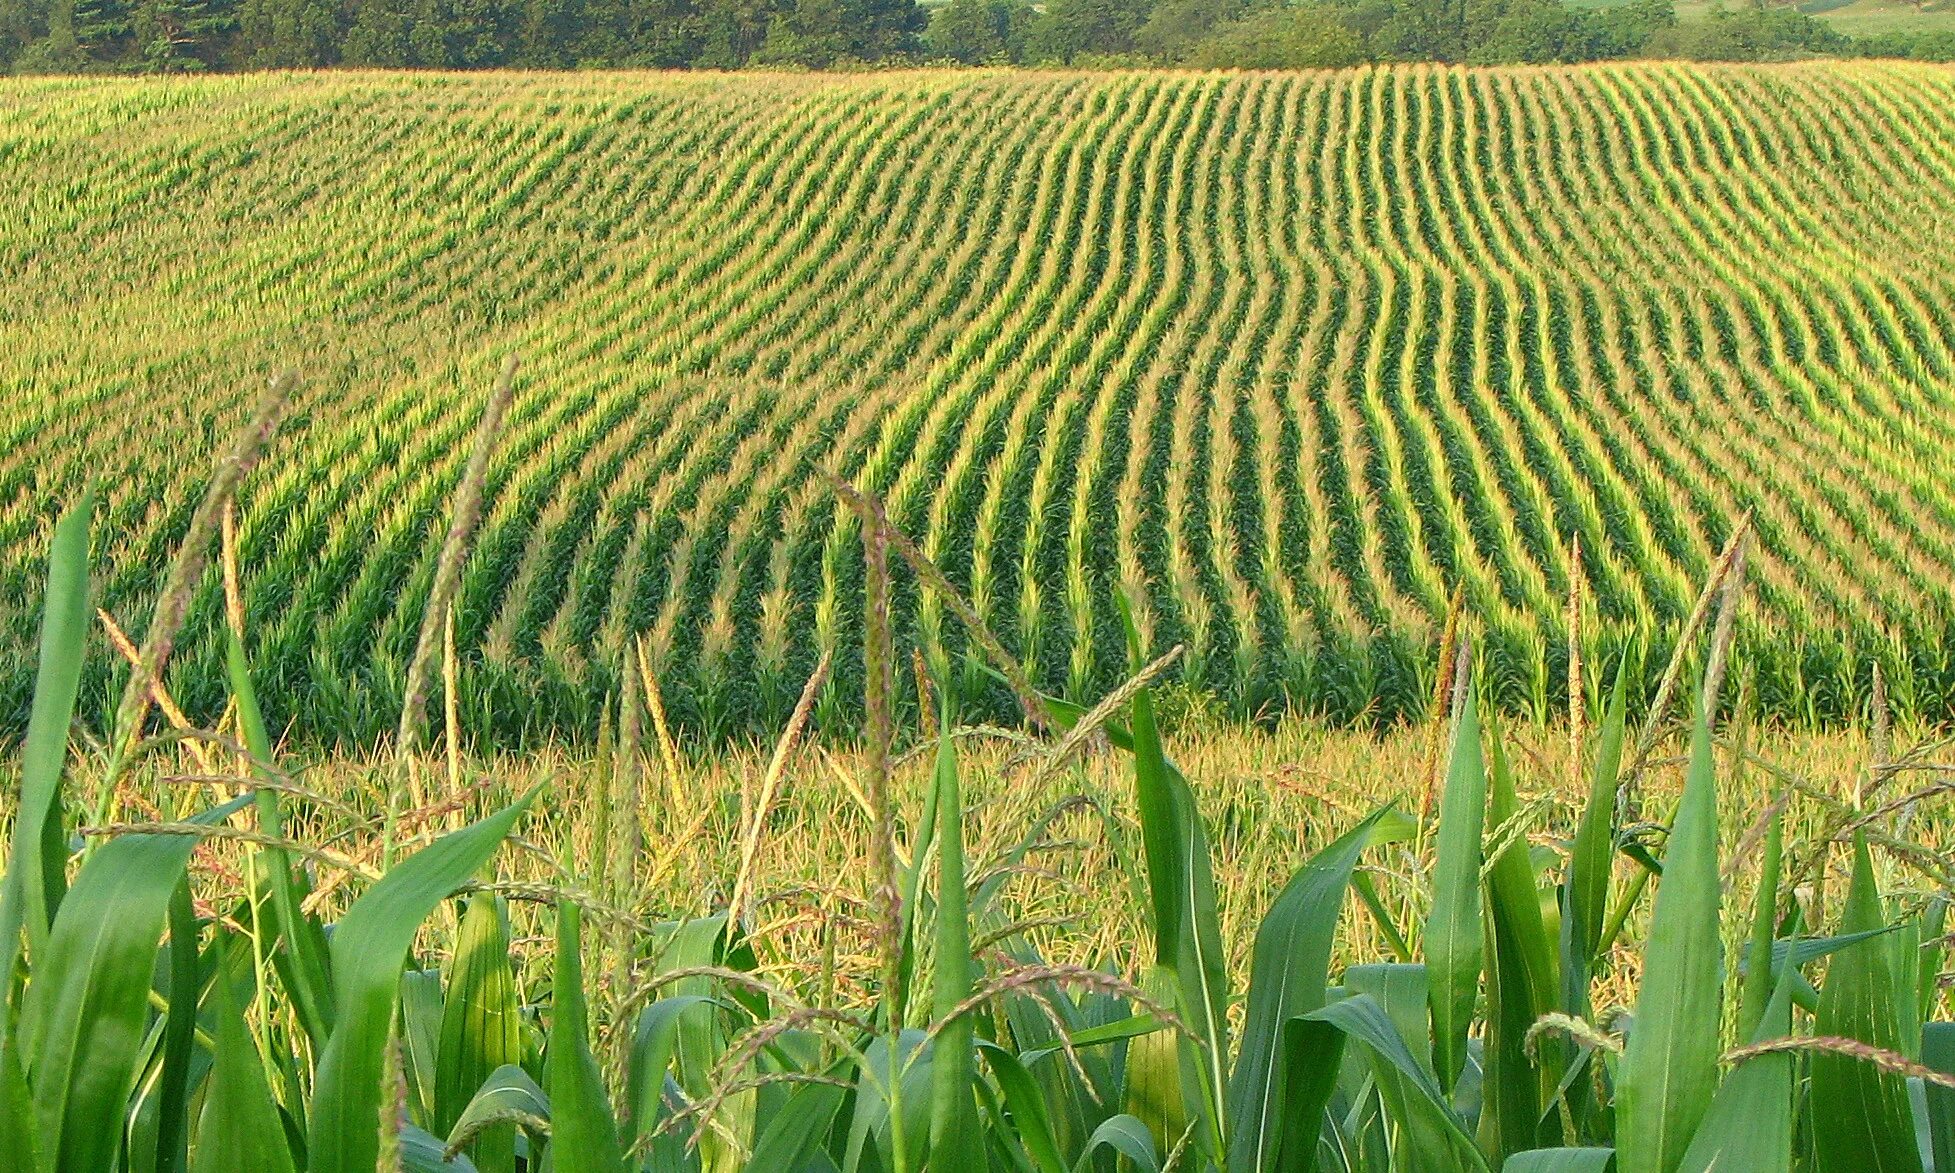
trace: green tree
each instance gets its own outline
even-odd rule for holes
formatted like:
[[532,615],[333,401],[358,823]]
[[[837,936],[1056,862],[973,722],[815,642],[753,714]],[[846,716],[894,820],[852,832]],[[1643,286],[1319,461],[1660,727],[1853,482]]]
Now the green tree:
[[131,22],[136,67],[151,73],[196,72],[221,65],[220,51],[224,40],[236,24],[235,12],[225,0],[138,0]]
[[1150,9],[1144,0],[1050,0],[1043,12],[1032,23],[1027,35],[1026,57],[1034,61],[1071,62],[1082,56],[1127,54],[1137,51],[1136,34],[1149,17]]
[[330,0],[244,0],[239,13],[240,55],[245,65],[256,68],[307,68],[336,63],[341,35],[337,11]]
[[958,61],[967,64],[1016,62],[1022,60],[1026,34],[1035,14],[1029,5],[1019,0],[952,0],[933,15],[925,37],[925,49],[930,56]]
[[1266,9],[1218,27],[1211,36],[1195,45],[1185,60],[1200,68],[1282,69],[1339,67],[1357,64],[1365,59],[1365,48],[1360,37],[1333,4],[1314,4]]

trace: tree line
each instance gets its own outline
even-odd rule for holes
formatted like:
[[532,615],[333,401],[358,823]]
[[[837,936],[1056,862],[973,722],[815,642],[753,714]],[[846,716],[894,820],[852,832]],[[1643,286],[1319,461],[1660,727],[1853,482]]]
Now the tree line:
[[911,0],[0,0],[0,71],[18,73],[177,72],[336,67],[443,68],[839,68],[938,63],[1095,66],[1162,64],[1209,68],[1298,68],[1409,60],[1484,63],[1568,62],[1627,57],[1763,60],[1816,55],[1877,55],[1955,61],[1955,30],[1854,41],[1794,7],[1751,3],[1713,10],[1708,19],[1679,23],[1672,0],[1634,0],[1605,7],[1576,7],[1559,0],[950,0],[927,8]]

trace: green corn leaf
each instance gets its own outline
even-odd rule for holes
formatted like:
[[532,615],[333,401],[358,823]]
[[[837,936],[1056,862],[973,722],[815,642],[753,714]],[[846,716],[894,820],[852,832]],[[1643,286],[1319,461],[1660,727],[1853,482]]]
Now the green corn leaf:
[[771,1114],[760,1134],[748,1167],[754,1173],[775,1170],[797,1171],[810,1167],[846,1101],[846,1089],[820,1084],[807,1084],[796,1088],[782,1107]]
[[1529,1150],[1512,1154],[1501,1167],[1503,1173],[1609,1173],[1616,1152],[1608,1148],[1580,1147]]
[[1074,1173],[1091,1173],[1095,1154],[1105,1148],[1129,1159],[1136,1170],[1159,1173],[1160,1164],[1150,1132],[1144,1124],[1132,1116],[1123,1114],[1108,1118],[1091,1135],[1074,1165]]
[[843,1165],[844,1173],[855,1173],[872,1144],[881,1155],[883,1169],[896,1164],[896,1130],[891,1121],[900,1112],[902,1143],[901,1166],[912,1169],[919,1169],[929,1136],[932,1047],[924,1032],[905,1029],[896,1040],[893,1059],[889,1037],[878,1037],[863,1051],[863,1061],[856,1087],[855,1115],[852,1120]]
[[1469,689],[1453,737],[1445,787],[1440,806],[1431,906],[1421,943],[1428,972],[1433,1033],[1433,1068],[1441,1088],[1451,1092],[1466,1062],[1466,1045],[1477,999],[1483,958],[1480,875],[1486,796],[1486,781],[1476,696]]
[[[21,1006],[19,1025],[23,1068],[34,1091],[36,1125],[44,1157],[58,1173],[111,1169],[116,1165],[124,1137],[123,1116],[147,1036],[148,997],[168,907],[198,839],[185,835],[127,835],[111,839],[87,860],[56,917]],[[242,799],[196,816],[195,823],[217,824],[243,806]]]
[[1182,1082],[1194,1084],[1194,1103],[1200,1106],[1203,1143],[1218,1152],[1224,1149],[1221,1115],[1227,1102],[1226,1080],[1228,980],[1207,840],[1189,784],[1165,754],[1154,715],[1151,690],[1140,689],[1132,702],[1136,786],[1157,940],[1157,959],[1171,966],[1176,982],[1175,1006],[1195,1037],[1181,1042],[1182,1066],[1190,1073]]
[[1674,1173],[1717,1088],[1721,991],[1716,783],[1708,718],[1700,712],[1694,730],[1686,781],[1672,827],[1645,948],[1643,978],[1620,1069],[1617,1115],[1618,1168],[1624,1173]]
[[1038,1173],[1067,1173],[1067,1167],[1060,1154],[1047,1110],[1045,1097],[1029,1072],[1009,1051],[993,1043],[980,1041],[977,1045],[998,1085],[1011,1116],[1010,1134],[1022,1145]]
[[41,954],[62,895],[68,847],[61,817],[60,782],[67,758],[70,727],[84,659],[89,617],[88,547],[93,494],[91,490],[59,520],[53,535],[38,654],[36,682],[27,733],[20,752],[21,785],[6,872],[0,880],[0,975],[13,975],[24,925],[32,954]]
[[1051,1056],[1064,1053],[1068,1048],[1076,1053],[1085,1049],[1157,1034],[1167,1029],[1164,1022],[1149,1012],[1127,1017],[1114,1022],[1073,1032],[1066,1036],[1066,1046],[1055,1045],[1030,1048],[1019,1052],[1018,1058],[1030,1069]]
[[212,1065],[204,1092],[191,1173],[232,1173],[237,1170],[251,1170],[255,1173],[294,1173],[294,1163],[286,1142],[286,1134],[265,1079],[260,1057],[247,1031],[243,1011],[236,1003],[232,979],[221,972],[211,991],[215,1035]]
[[[1529,1055],[1525,1037],[1537,1020],[1554,1009],[1561,994],[1555,947],[1543,921],[1540,898],[1525,837],[1517,837],[1488,866],[1485,886],[1488,953],[1483,1059],[1484,1073],[1480,1134],[1488,1150],[1500,1156],[1535,1147],[1544,1096],[1556,1090],[1553,1075],[1567,1065],[1567,1048],[1553,1038],[1539,1040],[1540,1066]],[[1492,746],[1488,819],[1498,828],[1519,815],[1519,802],[1499,735],[1490,737]]]
[[402,1173],[479,1173],[465,1155],[448,1155],[442,1142],[419,1127],[409,1124],[401,1127],[398,1148]]
[[938,881],[933,1014],[939,1031],[934,1046],[932,1111],[930,1125],[930,1165],[936,1170],[982,1170],[986,1165],[986,1147],[980,1129],[975,1095],[974,1028],[970,1015],[957,1013],[960,1005],[972,995],[973,979],[963,852],[963,808],[954,751],[947,720],[940,738],[936,769],[936,811],[938,819]]
[[[1848,1056],[1818,1053],[1810,1062],[1810,1101],[1828,1108],[1811,1114],[1818,1173],[1921,1173],[1905,1079]],[[1839,951],[1831,961],[1821,993],[1815,1025],[1817,1034],[1850,1038],[1890,1050],[1905,1050],[1890,948],[1885,941],[1868,940]],[[1841,928],[1843,934],[1887,928],[1864,830],[1855,833],[1853,874]]]
[[[1790,1173],[1792,1162],[1795,1057],[1789,1053],[1770,1053],[1747,1060],[1728,1074],[1680,1163],[1681,1173]],[[1793,971],[1786,970],[1760,1014],[1751,1042],[1761,1042],[1791,1034]]]
[[1258,930],[1253,950],[1248,1008],[1240,1053],[1229,1089],[1229,1173],[1263,1173],[1280,1167],[1284,1153],[1314,1153],[1317,1143],[1316,1120],[1305,1121],[1305,1135],[1286,1135],[1284,1106],[1292,1094],[1284,1079],[1290,1068],[1285,1052],[1285,1024],[1324,1005],[1328,965],[1346,888],[1379,817],[1376,813],[1305,863],[1278,897]]
[[1404,1145],[1399,1163],[1409,1167],[1416,1154],[1416,1167],[1438,1173],[1449,1170],[1485,1170],[1489,1168],[1432,1074],[1414,1054],[1383,1007],[1369,995],[1359,994],[1333,1001],[1305,1017],[1305,1021],[1329,1024],[1363,1045],[1390,1118],[1402,1131]]
[[[1424,965],[1413,963],[1378,963],[1352,966],[1345,971],[1342,984],[1347,994],[1366,994],[1375,1000],[1393,1022],[1401,1037],[1407,1040],[1424,1040],[1430,1038],[1429,979]],[[1415,1059],[1421,1061],[1430,1074],[1428,1049],[1408,1043]]]
[[[302,911],[302,896],[293,878],[291,860],[283,848],[267,847],[260,849],[260,859],[267,867],[277,927],[285,946],[281,972],[300,1023],[316,1047],[323,1047],[331,1031],[333,1010],[328,951],[318,925]],[[271,763],[273,747],[259,707],[243,645],[235,631],[227,627],[227,656],[230,681],[246,746],[256,763]],[[284,836],[280,794],[272,789],[258,789],[255,800],[261,832],[274,837]]]
[[682,1015],[710,1017],[716,1001],[708,995],[690,994],[659,999],[640,1012],[627,1062],[626,1102],[630,1115],[623,1135],[634,1142],[638,1134],[653,1127],[660,1117],[666,1077],[678,1040]]
[[576,904],[565,899],[558,904],[557,959],[553,987],[554,1011],[545,1068],[545,1085],[551,1104],[551,1162],[554,1173],[622,1173],[625,1167],[616,1127],[597,1063],[590,1049],[581,957],[581,912]]
[[[457,935],[441,1017],[435,1063],[433,1132],[451,1137],[458,1119],[492,1071],[521,1062],[523,1051],[522,1018],[510,959],[510,938],[503,901],[491,893],[478,893],[470,899]],[[473,1140],[469,1154],[482,1173],[515,1173],[514,1129],[502,1128],[485,1131]]]
[[[1753,916],[1752,932],[1749,957],[1755,959],[1769,955],[1775,947],[1776,907],[1783,851],[1783,811],[1774,811],[1768,823]],[[1752,965],[1747,973],[1742,990],[1739,1019],[1740,1037],[1749,1037],[1758,1029],[1775,984],[1772,967]]]
[[163,1053],[157,1080],[158,1111],[155,1149],[156,1173],[181,1173],[187,1166],[189,1080],[202,981],[198,942],[199,931],[187,877],[178,882],[168,910],[169,947],[168,958],[169,989],[163,1040]]
[[21,1067],[9,1015],[0,1011],[0,1168],[28,1173],[46,1173],[35,1120],[32,1094]]
[[521,1127],[539,1142],[551,1136],[551,1105],[548,1096],[519,1065],[500,1066],[490,1074],[458,1115],[445,1141],[446,1152],[456,1153],[477,1144],[482,1133],[489,1129]]
[[[1955,1170],[1955,1090],[1929,1082],[1925,1087],[1926,1113],[1934,1167],[1936,1171]],[[1921,1061],[1928,1067],[1946,1074],[1955,1075],[1955,1022],[1929,1022],[1924,1024]]]
[[409,968],[403,971],[399,989],[398,1028],[403,1074],[406,1082],[408,1114],[411,1122],[432,1124],[435,1120],[435,1086],[437,1078],[437,1059],[444,1006],[440,974],[423,969]]
[[534,790],[507,809],[439,839],[397,865],[352,905],[331,937],[331,968],[334,984],[335,1027],[319,1060],[309,1130],[310,1173],[371,1173],[378,1156],[382,1076],[403,962],[420,925],[439,903],[482,869],[534,797]]
[[1614,861],[1615,811],[1625,737],[1625,674],[1628,656],[1619,661],[1590,774],[1589,793],[1572,844],[1562,896],[1562,965],[1564,985],[1562,1009],[1571,1015],[1584,1016],[1588,1013],[1588,978],[1605,926]]

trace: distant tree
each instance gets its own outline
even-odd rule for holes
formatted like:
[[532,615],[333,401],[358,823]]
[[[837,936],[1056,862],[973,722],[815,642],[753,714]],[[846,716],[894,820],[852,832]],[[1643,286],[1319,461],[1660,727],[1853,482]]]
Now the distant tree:
[[1674,0],[1631,0],[1625,3],[1586,13],[1596,57],[1603,58],[1629,57],[1641,53],[1657,34],[1678,24]]
[[220,66],[222,45],[236,25],[236,13],[225,0],[138,0],[132,16],[132,36],[136,58],[133,64],[146,73],[197,72]]
[[1049,0],[1043,12],[1032,22],[1027,34],[1026,57],[1033,61],[1071,62],[1083,56],[1129,54],[1139,49],[1134,37],[1150,15],[1150,6],[1143,0]]
[[0,70],[11,69],[20,56],[45,33],[46,8],[34,0],[0,0]]
[[1337,67],[1357,64],[1365,59],[1365,47],[1359,36],[1334,5],[1314,3],[1296,6],[1265,9],[1221,26],[1189,52],[1186,63],[1205,68],[1279,69]]
[[1134,34],[1135,48],[1153,58],[1167,62],[1182,62],[1219,28],[1248,15],[1251,7],[1246,0],[1158,0]]
[[952,0],[932,16],[924,38],[926,51],[929,55],[970,64],[1015,62],[1023,59],[1026,34],[1035,15],[1033,9],[1021,0]]
[[1592,30],[1581,14],[1557,0],[1482,0],[1468,9],[1466,60],[1478,64],[1573,62],[1597,57]]
[[401,68],[415,64],[409,41],[411,21],[402,0],[361,0],[342,44],[341,60],[344,64],[364,67]]
[[698,68],[735,69],[747,64],[765,43],[769,27],[778,12],[775,0],[698,0],[698,8],[693,21],[695,47],[691,64]]
[[911,57],[921,49],[921,35],[929,19],[913,0],[797,0],[770,23],[765,41],[753,57],[757,62],[823,68],[849,62],[863,62]]
[[341,35],[337,10],[331,0],[243,0],[239,13],[239,49],[244,65],[255,68],[302,68],[336,63]]

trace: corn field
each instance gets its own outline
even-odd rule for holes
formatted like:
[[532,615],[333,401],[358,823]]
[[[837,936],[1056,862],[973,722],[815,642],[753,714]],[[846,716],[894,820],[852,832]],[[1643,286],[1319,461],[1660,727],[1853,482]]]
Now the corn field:
[[[231,701],[218,729],[192,727],[157,682],[213,526],[194,522],[107,738],[70,743],[84,663],[99,651],[90,612],[91,496],[84,495],[52,531],[29,731],[22,747],[0,901],[0,1164],[23,1173],[300,1173],[1609,1173],[1932,1173],[1955,1169],[1955,1024],[1947,1020],[1947,739],[1900,744],[1877,675],[1869,761],[1842,797],[1753,754],[1747,724],[1718,722],[1743,592],[1741,551],[1707,590],[1717,618],[1682,630],[1652,710],[1632,720],[1618,669],[1590,737],[1579,719],[1566,747],[1575,803],[1528,801],[1466,638],[1453,645],[1444,752],[1435,738],[1419,814],[1381,806],[1284,853],[1292,877],[1259,912],[1250,946],[1225,941],[1218,872],[1241,828],[1204,819],[1196,786],[1164,748],[1151,681],[1182,649],[1153,660],[1123,607],[1131,677],[1089,710],[1027,690],[1024,667],[982,640],[1039,731],[1016,768],[1063,772],[1097,738],[1131,767],[1117,803],[1055,808],[1000,855],[974,852],[961,726],[946,688],[934,731],[898,732],[888,702],[902,647],[889,622],[888,520],[863,500],[867,751],[851,782],[871,826],[861,866],[814,889],[761,893],[749,881],[783,788],[806,785],[802,735],[822,670],[804,691],[758,790],[737,795],[740,830],[721,861],[731,888],[654,906],[638,891],[646,826],[685,818],[677,792],[641,789],[668,753],[645,736],[647,696],[624,694],[615,759],[599,787],[556,798],[608,820],[584,852],[559,858],[519,833],[551,782],[501,802],[451,756],[448,795],[429,805],[417,791],[433,763],[402,752],[378,812],[288,767],[269,735],[236,607],[225,626]],[[1135,898],[1142,931],[1105,938],[1087,965],[1047,957],[1055,921],[1027,914],[1020,885],[1040,886],[1070,816],[1093,814],[1119,859],[1088,917]],[[1763,767],[1772,798],[1738,837],[1725,825],[1731,776]],[[899,746],[934,760],[919,810],[892,788]],[[221,468],[198,518],[214,515],[239,478]],[[1374,950],[1355,956],[1342,924],[1363,914]],[[504,878],[517,855],[551,868],[543,882]],[[1673,692],[1703,631],[1700,684]],[[723,804],[693,793],[691,839]],[[1674,797],[1651,783],[1665,761],[1685,775]],[[227,469],[249,466],[256,421]]]
[[[302,373],[269,474],[243,485],[234,531],[270,726],[314,742],[368,745],[392,731],[443,550],[446,509],[503,358],[523,358],[453,609],[461,727],[479,744],[591,737],[641,647],[677,726],[709,741],[778,728],[821,657],[835,660],[818,715],[832,729],[862,721],[862,537],[828,474],[875,492],[1046,692],[1098,697],[1127,675],[1120,598],[1148,647],[1185,646],[1178,677],[1243,717],[1298,712],[1369,725],[1425,713],[1451,600],[1479,619],[1489,705],[1543,719],[1565,706],[1567,648],[1599,666],[1627,661],[1630,704],[1643,706],[1720,548],[1749,520],[1755,605],[1743,622],[1742,695],[1765,716],[1819,725],[1861,718],[1878,663],[1896,713],[1940,722],[1955,714],[1955,498],[1945,483],[1955,447],[1953,72],[1924,66],[1816,63],[1773,67],[1390,68],[1303,75],[902,73],[854,77],[265,75],[179,81],[0,81],[0,275],[0,711],[17,736],[31,694],[37,582],[55,509],[99,479],[95,601],[127,629],[154,606],[213,459],[276,369]],[[968,716],[1014,709],[942,601],[900,572],[889,601],[898,627]],[[213,721],[231,694],[216,571],[198,581],[168,686],[190,715]],[[80,711],[101,728],[121,681],[109,657],[86,665]],[[891,703],[914,719],[923,703],[903,672]]]

